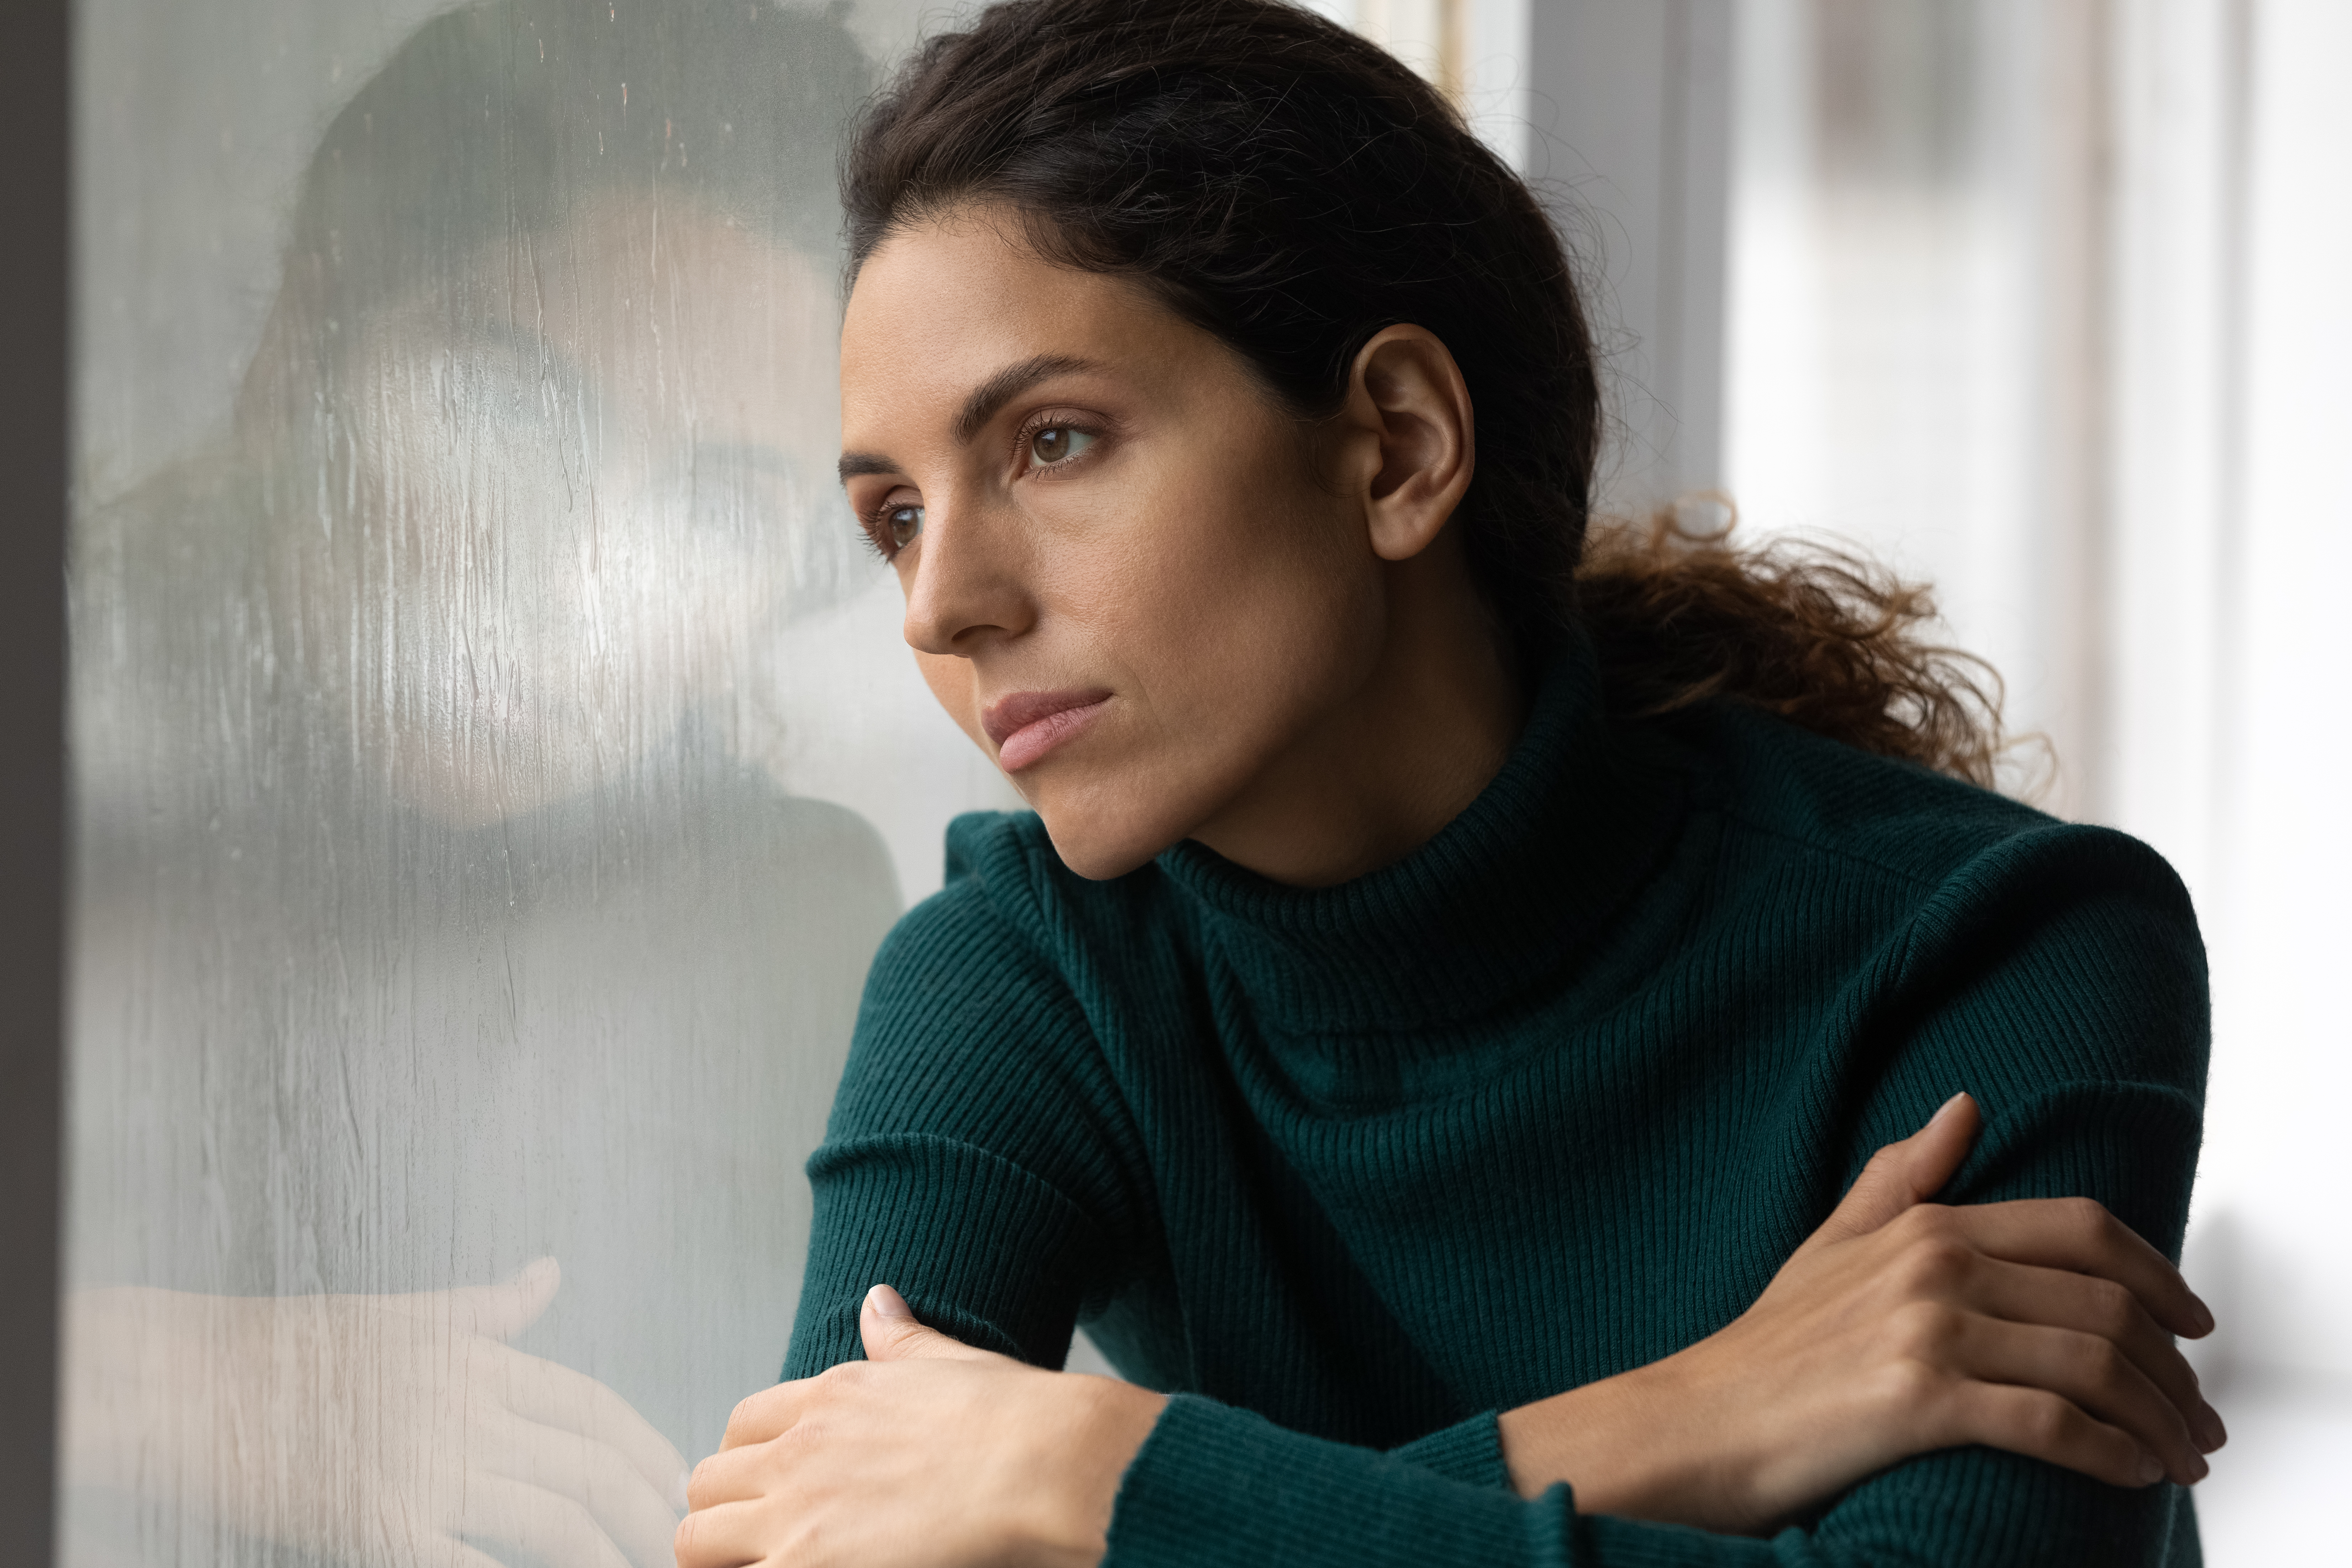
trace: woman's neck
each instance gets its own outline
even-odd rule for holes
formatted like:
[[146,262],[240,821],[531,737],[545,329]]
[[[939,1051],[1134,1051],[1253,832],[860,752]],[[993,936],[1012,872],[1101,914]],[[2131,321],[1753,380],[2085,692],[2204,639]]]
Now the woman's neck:
[[1501,769],[1527,721],[1528,684],[1512,644],[1476,590],[1462,551],[1450,531],[1434,546],[1408,560],[1387,565],[1388,633],[1370,675],[1353,695],[1272,763],[1244,793],[1189,836],[1226,858],[1277,882],[1302,887],[1334,886],[1394,863],[1424,844],[1470,805]]

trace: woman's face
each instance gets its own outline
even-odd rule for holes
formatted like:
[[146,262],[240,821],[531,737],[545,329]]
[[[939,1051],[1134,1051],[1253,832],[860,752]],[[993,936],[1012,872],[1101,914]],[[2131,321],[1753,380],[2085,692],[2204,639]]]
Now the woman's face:
[[969,208],[895,234],[866,262],[848,302],[842,349],[843,475],[853,509],[898,574],[906,597],[905,634],[936,697],[1039,812],[1065,863],[1088,878],[1118,876],[1186,837],[1208,837],[1275,781],[1311,764],[1315,740],[1371,677],[1381,653],[1385,599],[1362,509],[1342,487],[1319,484],[1306,437],[1234,352],[1125,279],[1053,266],[1022,245],[1003,215]]

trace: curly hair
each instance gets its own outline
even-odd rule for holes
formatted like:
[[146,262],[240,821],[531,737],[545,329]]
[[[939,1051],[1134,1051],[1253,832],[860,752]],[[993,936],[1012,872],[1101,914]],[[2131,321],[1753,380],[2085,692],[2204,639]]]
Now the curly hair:
[[2006,746],[2001,737],[2002,681],[1987,660],[1929,639],[1938,614],[1929,587],[1902,581],[1882,565],[1834,545],[1785,539],[1746,550],[1729,544],[1730,525],[1700,533],[1669,508],[1643,522],[1602,522],[1590,531],[1578,576],[1579,616],[1598,651],[1611,708],[1634,718],[1663,716],[1724,696],[1763,709],[1807,730],[1991,788]]
[[1471,133],[1459,113],[1429,84],[1367,39],[1279,0],[1003,0],[964,30],[931,37],[866,110],[843,161],[850,274],[895,230],[966,201],[997,202],[1018,216],[1037,253],[1064,266],[1130,278],[1239,353],[1302,422],[1326,418],[1339,406],[1356,352],[1383,327],[1409,321],[1434,332],[1454,355],[1477,411],[1477,469],[1454,520],[1479,588],[1507,630],[1528,648],[1582,626],[1598,647],[1612,704],[1627,713],[1661,713],[1715,698],[1746,701],[1842,742],[1989,784],[1999,743],[1997,684],[1982,663],[1922,641],[1929,597],[1855,560],[1781,547],[1747,553],[1665,527],[1587,538],[1603,415],[1589,320],[1559,236],[1532,190]]

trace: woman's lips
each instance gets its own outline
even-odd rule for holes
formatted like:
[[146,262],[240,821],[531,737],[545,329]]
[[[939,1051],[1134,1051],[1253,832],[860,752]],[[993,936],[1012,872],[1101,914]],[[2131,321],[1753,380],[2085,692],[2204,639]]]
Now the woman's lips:
[[1017,692],[992,703],[982,715],[983,730],[999,748],[998,762],[1008,773],[1032,764],[1057,746],[1086,730],[1099,716],[1111,695],[1108,689]]

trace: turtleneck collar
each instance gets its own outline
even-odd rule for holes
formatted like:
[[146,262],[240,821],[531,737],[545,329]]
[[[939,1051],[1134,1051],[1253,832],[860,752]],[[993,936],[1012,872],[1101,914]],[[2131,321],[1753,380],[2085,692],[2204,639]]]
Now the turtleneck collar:
[[1617,734],[1602,711],[1594,654],[1580,634],[1557,643],[1540,662],[1529,720],[1502,769],[1464,812],[1404,859],[1347,883],[1312,890],[1276,883],[1188,840],[1159,857],[1160,868],[1200,907],[1206,940],[1227,961],[1266,1023],[1305,1032],[1391,1032],[1467,1022],[1507,1005],[1560,969],[1654,866],[1682,811],[1685,784],[1679,772]]

